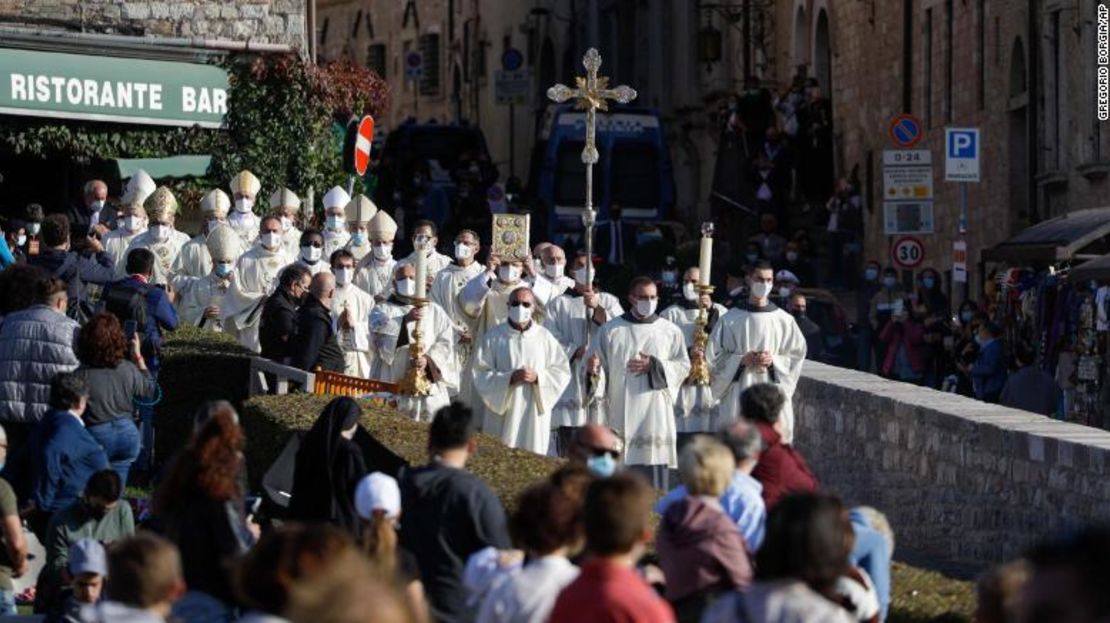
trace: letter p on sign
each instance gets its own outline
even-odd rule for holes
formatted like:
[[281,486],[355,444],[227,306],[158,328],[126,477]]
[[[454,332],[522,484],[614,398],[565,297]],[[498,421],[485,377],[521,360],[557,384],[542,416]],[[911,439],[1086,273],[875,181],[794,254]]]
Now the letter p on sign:
[[946,181],[969,182],[980,182],[980,152],[978,148],[980,143],[979,128],[946,128],[946,156],[945,177]]

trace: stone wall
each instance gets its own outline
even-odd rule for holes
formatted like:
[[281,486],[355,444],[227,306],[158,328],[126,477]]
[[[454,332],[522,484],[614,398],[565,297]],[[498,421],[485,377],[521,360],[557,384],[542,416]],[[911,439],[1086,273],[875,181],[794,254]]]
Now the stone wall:
[[285,44],[300,48],[305,46],[305,2],[301,0],[241,0],[233,2],[206,0],[0,0],[0,19],[2,23],[112,34],[195,37]]
[[839,494],[850,504],[870,504],[887,513],[895,530],[898,546],[943,562],[980,567],[1012,558],[1038,539],[1085,523],[1110,519],[1110,433],[909,385],[850,370],[808,362],[793,401],[797,419],[795,443],[811,465],[825,490]]

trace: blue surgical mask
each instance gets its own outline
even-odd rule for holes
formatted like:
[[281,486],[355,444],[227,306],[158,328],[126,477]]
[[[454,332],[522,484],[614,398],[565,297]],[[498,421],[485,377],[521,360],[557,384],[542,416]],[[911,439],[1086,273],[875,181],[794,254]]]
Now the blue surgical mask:
[[965,324],[970,323],[974,315],[974,313],[970,311],[964,311],[960,312],[960,321]]
[[923,286],[927,289],[932,289],[935,285],[935,279],[931,277],[926,277],[922,279]]
[[608,453],[603,453],[599,455],[590,457],[587,461],[587,467],[591,472],[597,476],[604,478],[610,477],[615,473],[617,465],[615,459]]
[[350,241],[353,246],[361,246],[365,245],[367,240],[367,236],[366,232],[359,231],[351,233]]
[[226,277],[232,272],[233,264],[229,262],[228,263],[220,262],[214,264],[214,271],[216,275],[222,278]]
[[326,224],[327,228],[336,231],[342,229],[344,221],[341,216],[335,215],[328,215],[326,218]]
[[897,283],[897,279],[895,277],[889,276],[883,278],[883,286],[889,289],[894,288]]
[[869,268],[865,270],[864,276],[867,281],[874,281],[878,278],[879,272],[877,269]]

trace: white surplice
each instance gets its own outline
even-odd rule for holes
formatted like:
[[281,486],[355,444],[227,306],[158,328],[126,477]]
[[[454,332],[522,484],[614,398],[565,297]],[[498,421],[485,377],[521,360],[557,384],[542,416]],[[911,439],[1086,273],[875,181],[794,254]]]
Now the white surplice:
[[296,257],[299,255],[300,239],[303,233],[300,229],[294,226],[290,226],[288,230],[283,231],[281,238],[281,242],[284,249],[287,254],[292,257]]
[[241,213],[237,211],[233,211],[228,214],[227,223],[240,238],[242,242],[242,249],[250,249],[259,237],[261,219],[252,212]]
[[221,308],[221,318],[224,323],[225,330],[232,329],[238,333],[240,343],[246,348],[256,353],[261,352],[258,334],[259,324],[264,299],[272,293],[276,286],[280,270],[291,263],[293,258],[289,257],[281,246],[271,251],[260,245],[256,245],[240,256],[233,274],[232,286],[226,300],[226,306]]
[[[485,266],[473,261],[470,265],[464,267],[454,263],[447,266],[436,275],[430,291],[431,300],[438,304],[448,313],[456,329],[456,341],[455,348],[459,371],[466,371],[474,347],[473,339],[465,344],[462,340],[463,336],[474,336],[476,320],[465,314],[458,296],[469,280],[485,271]],[[463,376],[469,377],[469,373],[464,372]]]
[[[375,302],[371,296],[353,284],[343,286],[336,286],[332,304],[332,316],[337,328],[336,338],[345,358],[344,374],[366,379],[371,376],[369,321]],[[340,317],[344,311],[348,313],[350,328],[341,328]]]
[[[552,428],[583,426],[587,423],[607,425],[609,420],[604,407],[605,401],[598,396],[591,397],[587,410],[581,398],[586,379],[584,357],[572,362],[573,378],[554,407],[552,422]],[[547,320],[544,324],[558,340],[568,358],[572,359],[578,348],[585,346],[586,328],[586,309],[583,297],[573,290],[554,299],[547,307]],[[605,322],[624,314],[619,299],[608,293],[599,293],[599,304],[605,312]],[[600,326],[591,319],[589,323],[591,327],[591,340],[595,340]],[[604,394],[604,388],[598,388],[597,393]],[[587,391],[585,395],[590,396],[591,392]]]
[[118,228],[107,232],[102,238],[102,244],[105,254],[112,259],[114,266],[119,267],[123,266],[125,271],[126,252],[133,240],[142,234],[146,232],[146,227],[134,233],[129,233],[122,225]]
[[[506,284],[484,272],[480,272],[469,280],[457,296],[457,302],[471,331],[473,344],[477,344],[488,331],[506,321],[508,314],[508,299],[511,292],[520,287],[527,287],[526,282],[520,281],[513,284]],[[473,409],[478,410],[482,409],[482,399],[475,394],[472,378],[473,366],[463,368],[459,395],[459,399]]]
[[[198,327],[204,330],[215,332],[225,332],[224,324],[220,318],[204,318],[204,310],[211,306],[218,306],[221,310],[221,316],[230,289],[231,279],[222,279],[211,273],[201,278],[184,278],[178,301],[178,312],[182,323]],[[234,335],[234,331],[225,331],[229,333]]]
[[350,233],[345,228],[341,230],[333,230],[325,228],[322,233],[324,241],[322,261],[329,262],[331,254],[338,249],[346,247],[350,240]]
[[[124,253],[125,258],[133,249],[144,248],[150,250],[155,256],[154,273],[151,284],[166,286],[174,276],[173,268],[183,246],[190,241],[189,236],[172,228],[166,241],[155,241],[149,229],[132,239]],[[119,279],[127,276],[125,260],[116,264],[116,274]]]
[[[713,394],[719,397],[720,418],[727,421],[741,416],[739,398],[744,389],[759,383],[773,383],[784,391],[786,398],[780,417],[783,425],[783,441],[788,444],[793,440],[794,424],[792,398],[806,354],[807,346],[804,336],[793,317],[773,304],[760,308],[754,308],[747,302],[721,317],[711,334],[706,356],[710,364]],[[773,360],[770,369],[757,368],[749,369],[742,366],[741,361],[745,353],[769,351]]]
[[[370,242],[366,242],[363,246],[354,246],[353,242],[349,242],[344,248],[354,256],[356,266],[359,263],[365,258],[372,255],[372,246]],[[330,259],[330,254],[327,258]]]
[[[624,440],[625,454],[624,462],[628,465],[654,465],[675,468],[677,464],[674,404],[682,383],[689,374],[690,364],[681,330],[673,324],[656,316],[640,321],[628,313],[601,326],[590,351],[599,356],[606,383],[607,410],[610,415],[610,424]],[[651,358],[651,369],[641,374],[632,374],[627,369],[627,363],[641,353]]]
[[[431,254],[426,257],[426,267],[428,275],[435,276],[442,270],[452,264],[452,259],[433,250]],[[416,252],[415,250],[403,259],[398,262],[402,265],[411,264],[415,266]]]
[[[549,450],[552,409],[570,381],[569,363],[559,343],[548,330],[533,321],[523,332],[506,322],[489,330],[477,344],[472,363],[475,394],[481,397],[483,409],[483,432],[499,437],[509,447],[526,449],[539,454],[547,454]],[[524,367],[532,368],[537,374],[537,381],[532,384],[524,383],[509,385],[512,372]]]
[[541,273],[531,280],[531,286],[537,305],[534,317],[537,322],[544,324],[549,316],[546,309],[552,302],[565,293],[574,288],[575,284],[574,280],[562,275],[555,279],[551,279]]
[[[675,407],[676,413],[676,429],[678,433],[706,433],[715,431],[719,423],[717,402],[714,398],[711,386],[698,386],[684,383],[680,389]],[[695,306],[691,307],[681,304],[675,304],[664,310],[659,316],[673,323],[682,331],[688,352],[694,346],[694,336],[699,309]],[[714,302],[713,307],[716,311],[718,319],[726,313],[728,308]]]
[[[439,305],[431,303],[424,308],[424,316],[420,323],[425,354],[430,361],[429,372],[434,367],[438,372],[439,378],[432,383],[430,395],[423,397],[398,396],[398,410],[418,421],[430,421],[437,410],[450,404],[450,395],[458,387],[458,370],[453,349],[454,331],[451,321]],[[396,296],[375,306],[370,315],[372,378],[388,382],[398,382],[403,379],[410,365],[410,348],[415,321],[404,322],[404,316],[412,309],[412,305]],[[403,324],[405,332],[404,344],[397,347]]]
[[354,283],[374,298],[376,302],[383,302],[391,296],[393,287],[393,272],[397,262],[391,258],[383,261],[375,259],[372,254],[367,256],[357,265]]

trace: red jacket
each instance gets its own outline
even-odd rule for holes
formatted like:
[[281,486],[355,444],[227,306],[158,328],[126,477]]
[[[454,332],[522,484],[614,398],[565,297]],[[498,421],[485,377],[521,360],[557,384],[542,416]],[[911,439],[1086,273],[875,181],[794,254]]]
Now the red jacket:
[[559,594],[550,618],[550,623],[674,623],[675,619],[672,609],[634,570],[602,559],[591,559],[584,564],[578,577]]
[[781,435],[769,424],[757,421],[756,425],[762,436],[765,447],[751,475],[763,485],[762,495],[768,512],[785,494],[796,492],[812,493],[817,490],[818,482],[808,467],[803,457],[790,445],[782,444]]
[[904,347],[911,367],[916,373],[922,373],[924,369],[921,347],[924,342],[924,329],[922,325],[908,318],[902,322],[888,322],[881,332],[879,337],[887,346],[881,369],[882,374],[889,376],[894,368],[899,343]]

